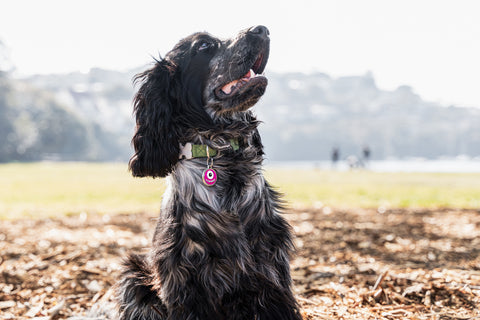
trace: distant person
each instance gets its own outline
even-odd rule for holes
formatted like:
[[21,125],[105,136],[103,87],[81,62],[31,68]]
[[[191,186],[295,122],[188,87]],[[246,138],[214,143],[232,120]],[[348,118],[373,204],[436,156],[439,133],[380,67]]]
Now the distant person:
[[338,162],[340,157],[340,152],[338,148],[336,147],[335,146],[332,150],[331,158],[332,162],[332,167],[335,168],[336,168]]
[[370,148],[366,145],[365,145],[362,150],[362,160],[363,166],[367,166],[369,162],[371,156],[371,152]]
[[371,151],[369,147],[368,146],[364,146],[362,152],[363,152],[363,156],[364,160],[368,161],[370,157],[371,153]]

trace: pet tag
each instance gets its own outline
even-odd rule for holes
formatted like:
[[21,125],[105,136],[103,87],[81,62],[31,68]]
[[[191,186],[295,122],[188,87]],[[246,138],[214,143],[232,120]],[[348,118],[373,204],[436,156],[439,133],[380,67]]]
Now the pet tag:
[[207,160],[207,169],[203,171],[202,179],[204,184],[207,186],[214,186],[217,180],[217,174],[215,170],[213,168],[213,158],[210,158],[209,150],[208,146],[206,146]]
[[203,177],[202,175],[203,183],[208,186],[214,186],[217,180],[217,174],[215,170],[211,168],[207,168],[207,169],[203,171]]

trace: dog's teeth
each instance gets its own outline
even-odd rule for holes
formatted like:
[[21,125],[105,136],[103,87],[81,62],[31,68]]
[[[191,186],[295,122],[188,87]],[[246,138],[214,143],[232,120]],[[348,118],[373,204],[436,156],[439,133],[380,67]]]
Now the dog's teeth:
[[250,69],[242,78],[242,79],[246,79],[248,80],[256,76],[255,71],[254,73],[253,69]]

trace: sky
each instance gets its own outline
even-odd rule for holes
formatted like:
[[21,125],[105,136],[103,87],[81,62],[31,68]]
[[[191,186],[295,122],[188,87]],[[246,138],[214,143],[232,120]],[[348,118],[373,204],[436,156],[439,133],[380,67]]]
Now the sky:
[[15,75],[22,76],[39,73],[85,72],[94,67],[123,70],[148,64],[156,57],[165,55],[180,39],[196,31],[205,31],[222,38],[232,37],[240,30],[258,24],[267,25],[271,34],[271,52],[267,71],[284,72],[324,72],[333,77],[360,75],[371,72],[375,78],[378,87],[385,90],[393,90],[401,85],[410,85],[423,99],[447,106],[451,105],[480,107],[480,0],[325,0],[265,1],[256,0],[226,1],[137,0],[133,1],[111,0],[0,0],[0,39],[8,49],[8,54],[15,68]]

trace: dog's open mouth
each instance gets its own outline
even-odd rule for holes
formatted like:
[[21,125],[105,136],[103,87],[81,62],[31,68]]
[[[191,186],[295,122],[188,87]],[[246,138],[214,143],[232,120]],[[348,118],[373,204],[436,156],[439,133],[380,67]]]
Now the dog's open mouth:
[[257,76],[253,69],[251,69],[240,79],[238,79],[230,82],[221,88],[221,90],[224,94],[228,95],[232,94],[233,91],[238,90],[243,86],[247,84],[251,79]]
[[262,74],[265,68],[267,60],[262,52],[253,64],[243,76],[227,83],[223,85],[215,90],[216,96],[221,99],[225,99],[230,97],[236,94],[240,94],[244,92],[249,88],[256,85],[266,85],[267,81],[266,77]]

